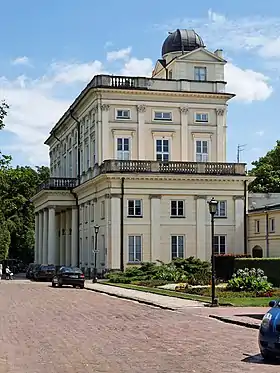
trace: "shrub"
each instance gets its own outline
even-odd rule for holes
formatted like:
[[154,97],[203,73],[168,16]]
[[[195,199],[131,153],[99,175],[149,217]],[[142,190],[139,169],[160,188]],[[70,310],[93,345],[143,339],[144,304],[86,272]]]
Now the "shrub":
[[224,254],[222,255],[215,255],[215,262],[216,278],[220,279],[224,281],[228,281],[232,276],[234,273],[234,262],[236,258],[248,258],[252,257],[250,255],[236,254]]
[[243,259],[245,258],[237,258],[239,259],[235,259],[234,264],[236,270],[240,269],[251,268],[259,268],[263,270],[266,275],[267,273],[268,279],[268,281],[272,283],[274,287],[275,286],[280,286],[280,258],[249,258]]
[[228,281],[227,289],[236,292],[245,291],[260,292],[264,293],[270,291],[272,288],[272,284],[269,283],[265,275],[263,270],[259,269],[252,268],[252,269],[245,268],[244,270],[240,269],[233,275],[231,280]]
[[190,258],[182,259],[175,259],[173,262],[175,267],[181,270],[185,273],[186,279],[189,285],[208,285],[210,281],[211,277],[211,268],[210,263],[206,261],[202,261],[199,259],[192,257],[188,257]]
[[134,281],[131,283],[138,286],[151,287],[156,287],[160,286],[165,285],[169,282],[167,281],[166,281],[158,279],[152,279],[150,280],[140,280]]
[[177,268],[174,263],[175,262],[172,262],[168,264],[161,263],[156,273],[154,273],[154,278],[157,279],[163,280],[169,282],[176,282],[174,283],[180,282],[187,281],[187,277],[183,270],[181,268]]

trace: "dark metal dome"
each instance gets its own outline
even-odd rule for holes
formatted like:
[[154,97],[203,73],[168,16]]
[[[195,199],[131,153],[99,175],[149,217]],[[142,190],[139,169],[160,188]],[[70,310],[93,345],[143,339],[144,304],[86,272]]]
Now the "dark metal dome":
[[162,56],[168,53],[173,52],[182,52],[182,53],[191,51],[205,46],[202,39],[194,30],[178,29],[170,34],[165,40],[162,47]]

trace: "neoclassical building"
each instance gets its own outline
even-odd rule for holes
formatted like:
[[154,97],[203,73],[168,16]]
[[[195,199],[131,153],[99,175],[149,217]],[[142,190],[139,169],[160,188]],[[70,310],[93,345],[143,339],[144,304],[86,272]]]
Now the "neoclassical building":
[[93,267],[94,225],[100,226],[98,237],[98,268],[118,269],[144,261],[169,261],[174,257],[193,256],[209,260],[211,251],[210,228],[210,218],[207,202],[212,196],[218,200],[218,209],[215,221],[215,249],[217,253],[246,253],[246,208],[248,179],[244,164],[226,163],[227,102],[235,95],[227,92],[224,77],[225,62],[220,49],[213,52],[207,50],[200,36],[192,30],[178,30],[168,35],[162,46],[162,57],[157,61],[151,77],[141,77],[106,75],[98,75],[93,78],[52,129],[45,143],[49,148],[51,179],[42,185],[33,199],[36,212],[36,238],[35,259],[37,263],[70,264],[88,268]]

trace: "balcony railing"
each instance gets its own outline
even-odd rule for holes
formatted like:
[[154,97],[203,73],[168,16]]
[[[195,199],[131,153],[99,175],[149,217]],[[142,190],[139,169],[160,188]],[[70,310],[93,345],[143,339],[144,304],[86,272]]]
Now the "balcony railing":
[[51,177],[53,178],[49,178],[48,181],[45,182],[40,185],[38,189],[38,193],[41,190],[70,190],[74,188],[77,184],[77,179],[75,178]]
[[199,91],[211,93],[225,93],[225,82],[221,81],[198,81],[186,79],[172,80],[168,80],[155,78],[141,77],[124,76],[104,75],[96,75],[92,80],[89,86],[99,88],[129,89],[135,89],[173,91]]
[[208,162],[204,163],[198,162],[177,162],[143,161],[133,160],[129,161],[123,160],[105,160],[99,169],[99,173],[111,173],[115,172],[126,173],[159,173],[182,174],[197,174],[220,175],[246,175],[246,165],[241,163],[214,163]]

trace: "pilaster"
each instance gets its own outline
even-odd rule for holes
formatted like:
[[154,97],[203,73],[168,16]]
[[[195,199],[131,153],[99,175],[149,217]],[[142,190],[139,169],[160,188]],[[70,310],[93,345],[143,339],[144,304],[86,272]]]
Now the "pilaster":
[[65,263],[68,267],[71,263],[71,222],[71,210],[66,210],[65,217],[66,220],[65,225]]
[[140,160],[144,160],[146,159],[145,148],[145,130],[144,132],[145,124],[145,120],[146,106],[141,104],[137,106],[138,116],[137,132],[137,136],[138,144],[137,142],[138,150],[138,159]]
[[159,215],[160,217],[161,201],[161,195],[151,195],[149,196],[150,200],[150,220],[151,218],[150,225],[150,256],[149,261],[153,262],[161,258],[162,257],[161,252],[161,247],[160,238],[161,234],[160,229],[161,229],[160,220]]
[[190,160],[188,158],[189,145],[188,140],[189,142],[188,135],[188,107],[186,106],[182,106],[181,108],[180,106],[181,122],[181,139],[180,137],[181,142],[180,147],[181,145],[181,161],[186,161]]
[[59,249],[60,257],[59,263],[60,261],[60,265],[65,265],[65,243],[66,239],[65,220],[65,211],[62,211],[60,214],[60,245]]
[[48,216],[48,264],[56,264],[56,233],[55,214],[55,207],[53,206],[49,207]]
[[71,231],[71,265],[74,266],[79,266],[78,259],[78,238],[79,228],[77,224],[78,224],[78,208],[76,207],[72,207],[72,212]]
[[110,218],[111,222],[110,243],[111,267],[113,269],[120,269],[120,242],[121,230],[120,211],[121,213],[120,206],[120,199],[118,196],[112,195],[111,198],[111,216]]
[[195,195],[196,203],[196,257],[202,260],[206,260],[207,259],[206,250],[206,199],[207,197],[203,195],[197,195],[196,197]]
[[244,196],[233,196],[234,204],[234,209],[235,213],[234,217],[235,223],[235,252],[241,254],[245,253],[244,252]]
[[44,231],[43,223],[43,219],[44,215],[43,211],[39,211],[39,228],[38,226],[39,233],[38,231],[39,235],[38,239],[39,241],[39,251],[38,264],[42,264],[44,262],[43,249],[44,244],[43,243],[43,229]]
[[225,109],[219,109],[216,109],[217,119],[217,135],[216,139],[217,147],[217,162],[226,162],[226,146],[225,125],[225,113],[226,113]]
[[102,104],[101,107],[101,112],[102,118],[101,123],[99,122],[101,125],[100,132],[101,130],[101,140],[102,144],[101,149],[101,155],[100,153],[101,158],[101,162],[106,159],[110,159],[109,150],[109,145],[108,147],[109,140],[108,136],[109,130],[108,132],[109,115],[110,105],[106,104]]
[[43,216],[43,251],[42,264],[48,264],[48,209],[44,209]]

